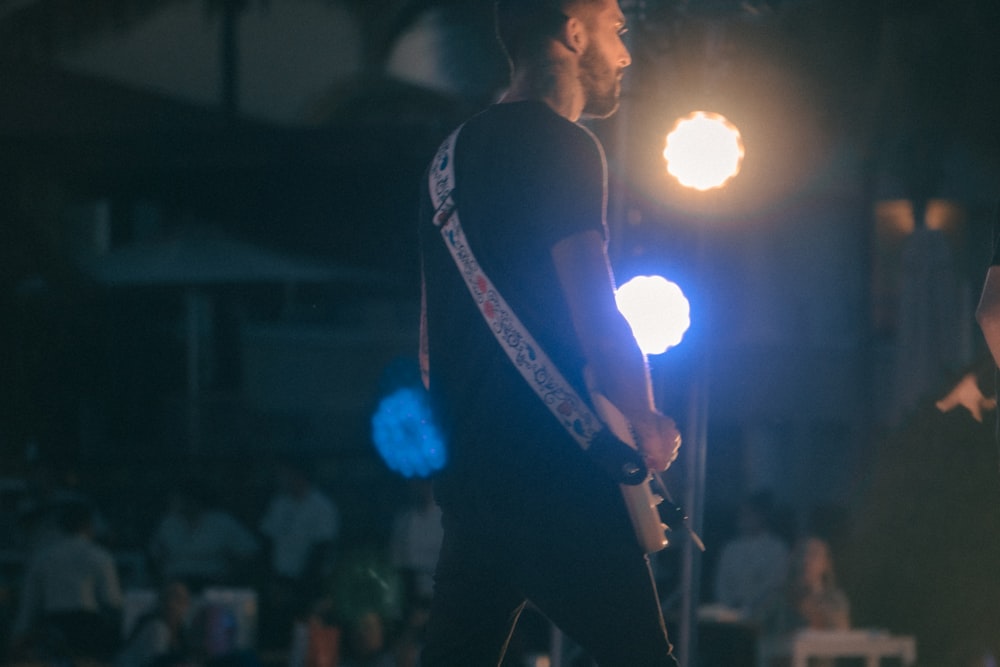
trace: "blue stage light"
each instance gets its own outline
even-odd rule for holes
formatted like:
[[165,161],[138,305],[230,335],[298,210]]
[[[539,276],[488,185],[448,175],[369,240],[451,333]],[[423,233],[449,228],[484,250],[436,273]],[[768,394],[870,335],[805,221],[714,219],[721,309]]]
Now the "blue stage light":
[[389,468],[408,478],[417,477],[428,477],[445,466],[447,458],[445,443],[433,420],[427,394],[422,388],[401,387],[383,398],[372,417],[372,435],[377,451]]

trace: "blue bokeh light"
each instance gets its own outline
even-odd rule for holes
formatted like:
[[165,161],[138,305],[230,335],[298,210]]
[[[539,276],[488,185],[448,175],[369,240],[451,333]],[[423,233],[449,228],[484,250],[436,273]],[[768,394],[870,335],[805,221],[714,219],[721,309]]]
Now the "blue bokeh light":
[[445,443],[433,419],[427,394],[422,388],[406,386],[397,389],[383,398],[372,417],[372,437],[378,453],[389,468],[407,478],[420,477],[426,478],[445,466],[447,455]]

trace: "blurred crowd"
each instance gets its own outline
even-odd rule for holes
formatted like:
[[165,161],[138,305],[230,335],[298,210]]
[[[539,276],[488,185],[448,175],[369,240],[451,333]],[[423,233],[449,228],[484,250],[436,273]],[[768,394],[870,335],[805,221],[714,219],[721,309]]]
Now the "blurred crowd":
[[[441,542],[441,518],[428,479],[400,480],[408,495],[396,504],[383,543],[358,545],[344,543],[339,505],[314,478],[310,461],[280,459],[270,471],[270,488],[255,517],[248,521],[246,507],[232,508],[202,473],[175,477],[157,518],[148,524],[139,553],[143,575],[138,582],[116,545],[115,524],[87,494],[43,466],[17,504],[19,575],[8,580],[0,612],[7,616],[6,657],[10,663],[92,664],[120,667],[255,667],[262,664],[295,667],[409,667],[417,665],[433,587],[433,572]],[[725,655],[704,654],[705,663],[736,667],[753,656],[753,643],[759,637],[804,628],[845,629],[851,626],[848,599],[835,580],[831,544],[814,532],[791,533],[769,493],[748,496],[739,508],[735,530],[711,562],[713,585],[705,593],[702,620],[709,638],[713,622],[727,630],[715,644]],[[537,630],[522,637],[524,654],[548,650],[549,630],[527,612],[524,627]]]
[[768,492],[759,492],[745,499],[738,511],[738,534],[723,547],[715,574],[714,591],[716,602],[729,618],[750,624],[763,634],[778,634],[804,628],[827,630],[842,630],[850,628],[850,611],[847,597],[836,581],[833,556],[829,542],[810,528],[791,535],[779,528],[779,510]]
[[416,664],[430,597],[431,578],[441,538],[440,517],[427,480],[409,480],[410,500],[395,509],[386,543],[358,549],[341,543],[341,517],[337,502],[314,481],[310,462],[288,458],[274,466],[272,488],[261,512],[253,521],[223,502],[203,474],[186,474],[174,480],[160,516],[145,529],[145,545],[129,551],[131,560],[140,559],[141,578],[125,571],[136,566],[115,547],[115,525],[93,499],[46,467],[40,467],[8,512],[15,516],[18,544],[3,551],[5,568],[0,610],[7,664],[87,664],[131,667],[287,665],[291,667],[407,667]]
[[835,573],[833,547],[828,532],[835,532],[820,516],[806,517],[800,527],[789,509],[780,505],[769,491],[761,490],[744,498],[737,509],[735,531],[722,544],[711,568],[710,585],[705,593],[705,602],[699,609],[700,626],[699,633],[700,663],[709,667],[756,667],[759,642],[806,630],[838,631],[852,628],[851,609],[847,595],[838,583]]

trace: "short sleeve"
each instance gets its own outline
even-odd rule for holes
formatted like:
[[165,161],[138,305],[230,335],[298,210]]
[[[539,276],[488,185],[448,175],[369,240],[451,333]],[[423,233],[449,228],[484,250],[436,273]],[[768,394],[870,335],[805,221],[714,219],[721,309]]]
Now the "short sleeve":
[[545,152],[546,157],[541,167],[548,173],[538,180],[542,189],[538,194],[540,204],[539,213],[540,227],[539,232],[543,242],[550,247],[565,238],[581,232],[595,230],[605,236],[606,182],[606,166],[603,151],[595,137],[586,128],[566,123],[560,129],[565,136],[552,139],[559,141],[559,146]]

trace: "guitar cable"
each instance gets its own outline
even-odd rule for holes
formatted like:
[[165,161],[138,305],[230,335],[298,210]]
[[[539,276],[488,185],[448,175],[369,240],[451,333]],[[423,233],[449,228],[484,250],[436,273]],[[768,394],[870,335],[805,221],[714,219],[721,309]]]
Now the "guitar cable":
[[[658,492],[667,505],[665,509],[673,518],[664,520],[665,525],[672,530],[674,523],[682,525],[687,531],[692,541],[702,553],[707,549],[699,536],[690,526],[686,513],[682,507],[674,502],[668,489],[660,473],[655,471],[651,471],[657,486],[659,487]],[[661,518],[665,512],[661,509]]]

